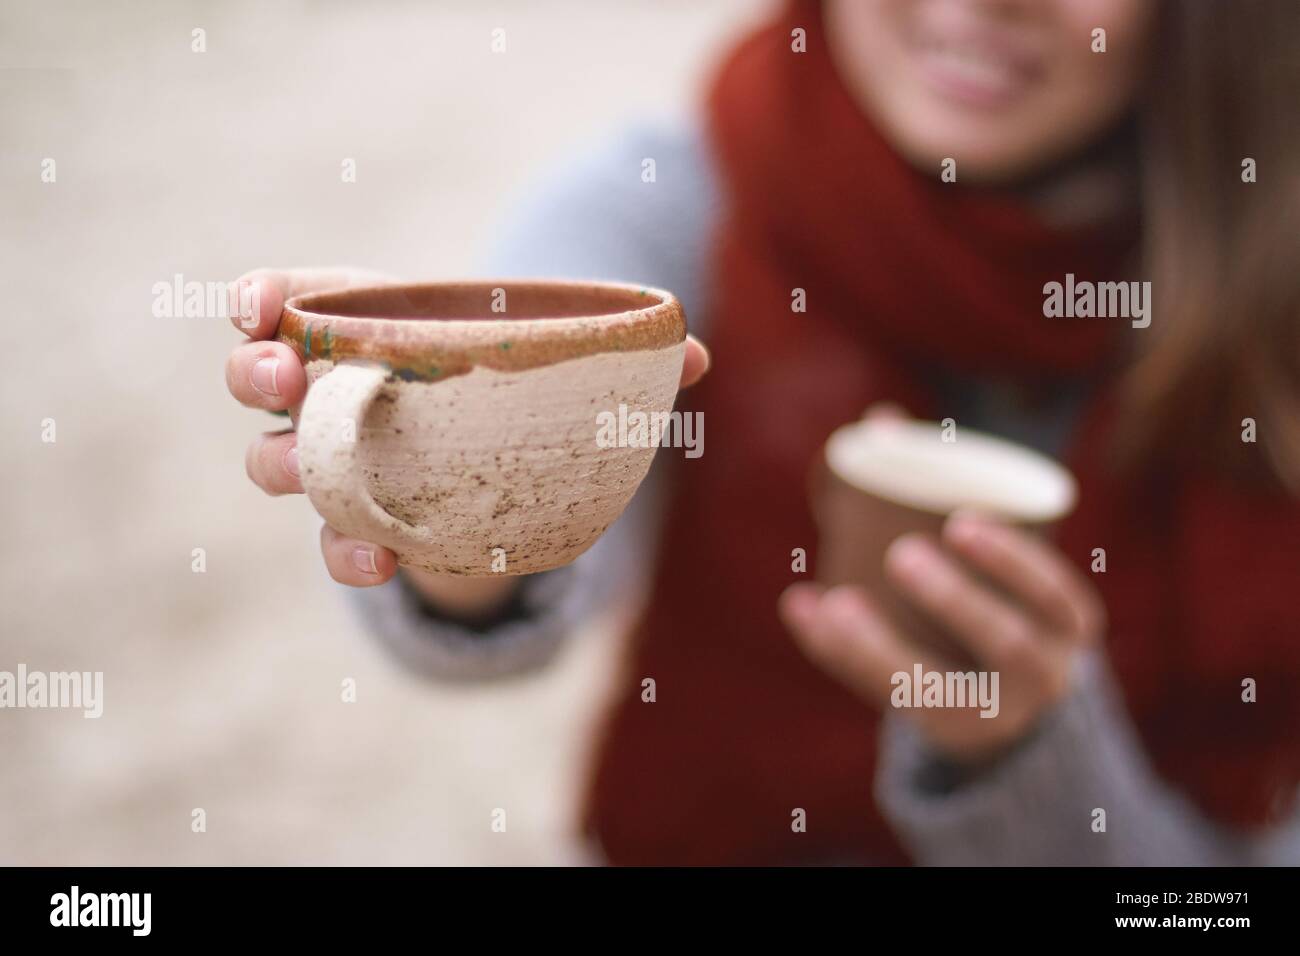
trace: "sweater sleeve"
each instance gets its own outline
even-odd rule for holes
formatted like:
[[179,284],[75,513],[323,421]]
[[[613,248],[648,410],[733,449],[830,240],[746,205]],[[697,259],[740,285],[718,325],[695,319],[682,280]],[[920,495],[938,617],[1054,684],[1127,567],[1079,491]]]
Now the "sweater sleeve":
[[[631,129],[552,171],[537,188],[513,202],[482,265],[487,276],[578,277],[639,282],[672,290],[683,303],[692,333],[701,334],[702,264],[716,204],[711,169],[699,138],[691,129]],[[613,597],[631,593],[655,546],[663,469],[656,463],[624,514],[588,552],[569,566],[522,579],[520,595],[510,613],[489,628],[474,628],[437,614],[401,577],[375,588],[349,590],[350,601],[368,629],[399,662],[417,672],[439,680],[473,681],[524,673],[544,666],[564,647],[565,638]],[[653,184],[641,181],[643,158],[656,158],[657,176]]]
[[1063,703],[1043,720],[1034,735],[991,767],[967,779],[960,778],[927,745],[915,727],[901,715],[889,715],[883,723],[876,790],[879,805],[918,863],[930,865],[1089,865],[1122,866],[1273,865],[1300,860],[1300,818],[1260,835],[1240,835],[1220,828],[1157,777],[1148,764],[1100,652],[1081,659],[1074,690]]
[[575,581],[579,570],[577,564],[524,578],[520,584],[519,596],[511,613],[486,630],[436,614],[400,574],[382,586],[365,589],[348,589],[353,605],[383,647],[401,664],[412,671],[439,680],[460,682],[484,680],[526,673],[546,665],[562,647],[563,637],[581,621],[580,607],[590,587]]

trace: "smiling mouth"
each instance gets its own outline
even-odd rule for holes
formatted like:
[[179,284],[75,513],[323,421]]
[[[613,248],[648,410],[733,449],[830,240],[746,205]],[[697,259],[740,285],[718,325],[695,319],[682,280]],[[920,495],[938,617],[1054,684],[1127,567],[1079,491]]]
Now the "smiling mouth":
[[943,97],[971,106],[989,109],[1006,108],[1031,91],[1044,73],[1042,60],[1004,42],[975,38],[943,39],[924,37],[916,41],[916,53],[920,68],[928,85]]

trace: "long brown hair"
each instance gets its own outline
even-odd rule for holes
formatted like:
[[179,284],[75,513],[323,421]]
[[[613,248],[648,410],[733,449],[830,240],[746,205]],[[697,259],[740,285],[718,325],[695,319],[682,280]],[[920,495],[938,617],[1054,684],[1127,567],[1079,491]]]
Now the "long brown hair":
[[[1149,345],[1130,376],[1123,434],[1127,451],[1168,460],[1207,459],[1231,472],[1269,475],[1294,491],[1300,489],[1300,18],[1300,2],[1284,0],[1164,0],[1156,25],[1152,73],[1142,112],[1144,263],[1154,291],[1155,313]],[[1257,445],[1242,442],[1244,418],[1256,420]],[[1258,182],[1243,181],[1246,161],[1253,159]]]

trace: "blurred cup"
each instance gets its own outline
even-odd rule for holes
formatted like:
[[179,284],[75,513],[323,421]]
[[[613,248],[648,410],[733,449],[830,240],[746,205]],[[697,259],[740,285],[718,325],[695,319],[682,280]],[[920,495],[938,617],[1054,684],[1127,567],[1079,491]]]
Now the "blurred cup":
[[969,509],[1019,526],[1042,529],[1071,512],[1076,498],[1075,481],[1061,464],[1024,446],[968,429],[954,429],[949,442],[940,423],[892,418],[869,418],[838,428],[826,442],[823,459],[814,479],[812,502],[819,533],[815,565],[816,579],[825,586],[860,585],[904,634],[962,658],[952,641],[912,609],[885,579],[884,556],[891,543],[904,534],[921,531],[937,539],[945,519],[957,509]]

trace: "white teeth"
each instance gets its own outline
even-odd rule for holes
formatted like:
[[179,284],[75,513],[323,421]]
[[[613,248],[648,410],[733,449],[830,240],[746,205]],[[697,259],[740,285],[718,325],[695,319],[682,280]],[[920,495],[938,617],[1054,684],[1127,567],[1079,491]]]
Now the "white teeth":
[[980,51],[967,48],[943,47],[932,49],[931,55],[936,61],[954,73],[965,77],[971,82],[983,85],[1010,86],[1017,81],[1016,73],[1009,65]]

